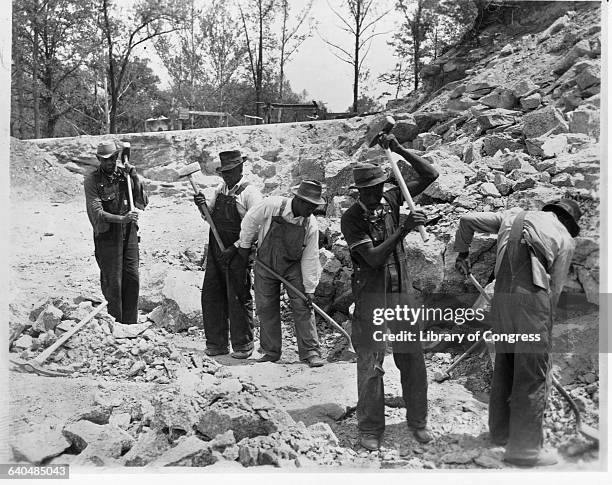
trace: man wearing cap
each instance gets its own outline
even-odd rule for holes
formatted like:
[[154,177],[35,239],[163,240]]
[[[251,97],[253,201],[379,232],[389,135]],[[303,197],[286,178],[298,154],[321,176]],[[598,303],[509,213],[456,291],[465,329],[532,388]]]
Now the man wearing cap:
[[94,232],[95,257],[99,267],[102,293],[108,302],[108,313],[119,322],[126,324],[134,324],[138,322],[139,273],[139,258],[138,213],[129,208],[127,183],[132,183],[133,189],[134,205],[143,211],[149,202],[143,184],[134,167],[127,162],[121,170],[117,164],[119,150],[114,140],[98,144],[96,156],[100,163],[99,167],[85,178],[84,183],[87,213]]
[[516,208],[497,213],[491,212],[470,213],[461,217],[455,240],[455,250],[459,252],[456,262],[456,268],[467,275],[470,271],[469,248],[475,232],[497,233],[496,281],[491,311],[494,332],[501,334],[530,334],[535,341],[501,342],[495,342],[496,358],[489,407],[489,425],[491,441],[498,446],[506,446],[504,461],[521,466],[541,466],[555,464],[557,460],[553,454],[543,450],[543,421],[550,384],[551,361],[550,357],[553,314],[566,280],[575,247],[573,237],[578,236],[581,213],[577,203],[569,199],[562,199],[545,205],[541,211],[527,211]]
[[[206,341],[206,354],[211,356],[228,354],[230,341],[233,349],[232,357],[239,359],[247,359],[253,352],[253,310],[248,260],[235,257],[240,243],[239,237],[241,222],[247,211],[263,200],[258,189],[243,179],[243,165],[247,157],[237,150],[220,152],[221,165],[216,170],[224,180],[216,189],[209,204],[212,219],[226,250],[221,250],[211,230],[209,234],[209,242],[206,267],[201,296],[203,319]],[[193,197],[197,206],[207,203],[204,194],[200,192]]]
[[[376,310],[408,306],[413,308],[412,285],[406,262],[406,255],[403,240],[409,231],[425,222],[425,213],[413,210],[405,219],[401,219],[399,209],[405,200],[398,186],[384,192],[384,186],[388,178],[381,166],[366,163],[353,167],[354,186],[359,192],[359,198],[342,216],[341,229],[350,251],[353,266],[352,289],[355,305],[352,322],[352,340],[357,353],[357,369],[358,391],[357,415],[361,446],[369,450],[378,450],[385,427],[383,365],[386,343],[375,338],[375,333],[385,334],[387,328],[395,332],[415,329],[394,321],[379,324],[374,322],[374,314]],[[393,358],[400,372],[403,398],[406,406],[407,423],[417,440],[424,443],[432,439],[427,427],[427,377],[424,359],[420,342],[393,343]],[[383,148],[389,148],[409,162],[418,174],[418,179],[405,182],[410,193],[417,196],[439,177],[437,171],[423,158],[403,148],[393,135],[379,135],[379,142]]]
[[[240,236],[240,258],[247,259],[252,243],[258,241],[257,258],[278,274],[286,279],[312,301],[321,273],[318,245],[319,232],[317,220],[312,213],[326,201],[321,197],[322,187],[318,181],[304,179],[299,186],[292,189],[294,197],[290,199],[278,196],[268,197],[248,212],[242,222]],[[260,324],[260,344],[263,355],[258,362],[274,362],[280,360],[282,343],[280,308],[280,280],[268,272],[260,265],[255,264],[255,302]],[[313,311],[309,305],[290,289],[286,288],[289,298],[294,321],[298,347],[299,358],[313,368],[323,366]]]

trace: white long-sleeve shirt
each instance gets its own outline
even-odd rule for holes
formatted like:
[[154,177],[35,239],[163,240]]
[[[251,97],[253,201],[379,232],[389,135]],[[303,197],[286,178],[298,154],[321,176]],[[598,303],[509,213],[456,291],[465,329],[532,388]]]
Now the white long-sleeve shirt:
[[[293,215],[291,200],[280,196],[272,196],[265,199],[247,212],[242,221],[239,240],[241,248],[250,248],[255,240],[261,244],[270,228],[272,217],[279,215],[280,208],[284,199],[287,200],[282,216],[285,221],[293,224],[302,225],[304,217]],[[306,293],[313,293],[318,285],[321,272],[318,247],[319,232],[318,223],[315,217],[311,215],[306,223],[305,230],[304,248],[301,260],[301,269],[304,288]]]
[[[260,191],[253,185],[249,184],[235,197],[237,210],[242,220],[249,209],[250,209],[262,201],[263,197]],[[232,189],[228,190],[227,185],[225,182],[220,183],[215,189],[213,195],[208,203],[209,210],[212,215],[215,205],[217,196],[220,194],[232,196],[235,196],[236,193],[246,182],[243,177]],[[240,238],[233,244],[237,247],[240,247]],[[202,214],[202,218],[205,219],[205,218]]]
[[[533,250],[531,257],[533,280],[534,285],[551,291],[553,305],[555,307],[565,283],[575,248],[575,242],[565,227],[552,212],[534,211],[528,211],[525,216],[522,236],[526,242]],[[455,250],[459,252],[467,252],[475,232],[492,233],[497,233],[497,255],[495,272],[497,276],[509,238],[512,225],[516,217],[523,209],[514,208],[509,210],[500,212],[474,212],[461,217],[455,240]],[[543,266],[541,261],[546,263],[547,269]]]

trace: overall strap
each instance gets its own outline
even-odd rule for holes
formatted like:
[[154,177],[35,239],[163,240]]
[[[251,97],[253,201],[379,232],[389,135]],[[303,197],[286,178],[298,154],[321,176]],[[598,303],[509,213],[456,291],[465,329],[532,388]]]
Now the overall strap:
[[284,211],[286,207],[287,199],[285,198],[283,198],[279,211],[278,216],[282,217]]
[[238,189],[236,191],[234,195],[236,196],[240,195],[249,185],[249,182],[247,181],[240,185]]
[[506,251],[512,275],[514,276],[515,272],[513,267],[513,262],[518,251],[518,246],[522,238],[523,227],[524,225],[524,220],[527,212],[523,210],[516,216],[511,227],[509,238],[506,248]]

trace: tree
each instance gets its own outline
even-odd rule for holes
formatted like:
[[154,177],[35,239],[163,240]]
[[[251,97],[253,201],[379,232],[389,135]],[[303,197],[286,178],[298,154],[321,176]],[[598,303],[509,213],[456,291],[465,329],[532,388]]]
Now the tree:
[[236,26],[238,22],[229,9],[226,2],[222,0],[213,0],[212,4],[206,14],[207,21],[203,25],[206,35],[211,76],[211,85],[213,89],[211,96],[216,100],[216,104],[219,110],[226,111],[226,95],[228,86],[232,79],[243,62],[246,52],[246,47]]
[[109,100],[108,131],[115,134],[117,130],[117,114],[119,110],[119,100],[121,96],[130,59],[136,47],[160,36],[173,32],[179,28],[179,22],[185,15],[185,2],[178,3],[167,0],[141,0],[130,9],[120,9],[109,0],[101,0],[99,26],[103,34],[106,56]]
[[367,95],[362,95],[357,102],[357,110],[354,109],[356,105],[352,105],[347,108],[347,112],[350,112],[352,110],[357,113],[368,113],[381,111],[382,107],[378,101]]
[[33,136],[37,138],[41,136],[52,137],[59,119],[71,110],[71,92],[65,89],[71,78],[79,74],[79,69],[91,54],[94,24],[93,19],[93,2],[89,0],[20,0],[13,3],[13,36],[14,82],[13,86],[16,97],[17,116],[20,120],[16,123],[22,136],[24,127],[29,122],[23,119],[26,111],[26,92],[31,94],[30,105],[32,112]]
[[285,66],[292,56],[306,39],[311,36],[314,26],[311,18],[307,23],[307,18],[312,8],[313,0],[309,0],[305,7],[297,15],[293,24],[290,25],[290,11],[289,0],[280,0],[282,23],[280,41],[279,84],[278,98],[279,102],[283,102],[284,72]]
[[[245,13],[241,5],[239,8],[245,36],[246,48],[248,55],[249,65],[255,92],[256,116],[260,116],[265,67],[264,56],[266,52],[270,52],[274,42],[273,37],[270,31],[270,25],[273,19],[274,13],[274,9],[277,0],[249,0],[247,7],[251,8]],[[256,48],[251,41],[251,37],[253,30],[252,26],[254,26]]]
[[410,59],[399,58],[399,61],[395,65],[393,71],[381,74],[378,78],[381,81],[391,86],[395,87],[394,99],[398,99],[403,89],[409,81],[410,74],[409,69],[411,65]]
[[341,46],[324,38],[323,41],[332,48],[332,52],[340,60],[352,66],[353,70],[353,112],[358,112],[359,85],[362,78],[362,71],[363,63],[370,49],[372,40],[375,36],[383,34],[383,32],[376,32],[376,24],[390,11],[386,11],[381,14],[376,14],[373,5],[375,0],[345,0],[344,5],[348,10],[350,19],[348,20],[328,3],[331,10],[341,21],[343,25],[341,29],[352,36],[352,52]]

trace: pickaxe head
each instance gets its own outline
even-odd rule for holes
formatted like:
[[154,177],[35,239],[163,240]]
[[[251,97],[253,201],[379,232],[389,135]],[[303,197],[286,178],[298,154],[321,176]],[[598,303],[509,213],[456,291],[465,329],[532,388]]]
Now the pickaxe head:
[[198,162],[194,162],[185,166],[178,170],[179,176],[179,178],[183,178],[188,177],[196,173],[201,171],[201,168],[199,163]]
[[370,148],[374,146],[378,142],[378,138],[382,133],[386,134],[390,132],[395,125],[395,121],[393,117],[388,115],[377,118],[369,127],[366,136],[366,142]]

